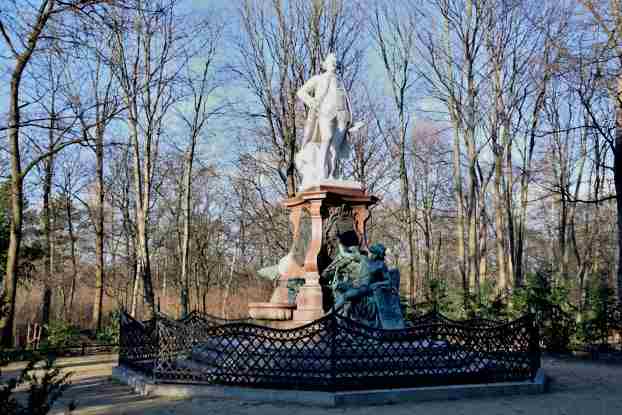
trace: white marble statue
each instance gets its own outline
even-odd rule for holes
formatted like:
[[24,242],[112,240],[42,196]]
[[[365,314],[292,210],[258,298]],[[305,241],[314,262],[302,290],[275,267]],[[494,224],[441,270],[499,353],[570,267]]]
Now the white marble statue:
[[297,95],[309,109],[304,129],[304,134],[301,148],[296,157],[296,165],[302,176],[301,191],[323,182],[341,179],[341,162],[348,157],[351,151],[351,147],[347,139],[347,133],[358,129],[364,124],[358,123],[353,125],[350,103],[345,89],[341,81],[336,74],[337,62],[335,54],[330,53],[325,59],[321,66],[326,72],[312,77],[300,88]]

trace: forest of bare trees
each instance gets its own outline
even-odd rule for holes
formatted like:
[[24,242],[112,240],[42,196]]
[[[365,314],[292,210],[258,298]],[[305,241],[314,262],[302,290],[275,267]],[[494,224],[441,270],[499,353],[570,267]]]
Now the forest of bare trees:
[[319,72],[322,57],[335,51],[357,118],[366,125],[350,137],[354,151],[345,170],[380,199],[369,225],[369,239],[387,245],[389,262],[401,270],[403,299],[412,306],[428,301],[442,285],[462,308],[479,307],[496,300],[511,306],[513,293],[526,286],[534,275],[544,276],[549,287],[564,288],[567,303],[581,315],[595,289],[605,287],[622,299],[622,0],[403,0],[246,0],[195,2],[188,0],[3,0],[0,7],[0,279],[8,311],[0,323],[2,346],[18,343],[30,322],[48,325],[57,320],[98,331],[109,322],[111,312],[121,307],[144,319],[159,310],[177,317],[196,309],[228,317],[246,316],[247,301],[266,301],[272,285],[257,274],[257,270],[277,263],[289,250],[288,217],[280,202],[295,194],[299,177],[294,165],[306,114],[295,93],[307,78]]

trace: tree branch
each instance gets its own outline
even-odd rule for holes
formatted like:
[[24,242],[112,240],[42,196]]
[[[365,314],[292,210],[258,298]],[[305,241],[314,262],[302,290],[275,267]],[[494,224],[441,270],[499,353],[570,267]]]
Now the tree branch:
[[23,179],[29,172],[34,167],[40,162],[46,158],[54,155],[64,149],[64,148],[74,144],[80,144],[84,142],[84,139],[80,138],[66,142],[60,144],[52,150],[37,157],[33,160],[22,170],[21,175]]
[[5,40],[15,58],[17,58],[19,55],[13,44],[13,43],[5,28],[4,23],[3,25],[2,20],[0,20],[0,32]]

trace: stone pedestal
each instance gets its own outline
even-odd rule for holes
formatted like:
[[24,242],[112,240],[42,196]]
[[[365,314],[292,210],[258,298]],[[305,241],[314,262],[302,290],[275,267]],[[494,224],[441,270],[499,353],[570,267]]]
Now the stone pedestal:
[[272,320],[279,321],[292,320],[292,313],[295,308],[295,305],[285,302],[257,302],[248,304],[250,317],[256,320]]
[[[369,207],[379,201],[376,197],[368,195],[361,187],[341,187],[337,184],[329,183],[316,186],[299,193],[293,198],[286,200],[283,205],[290,210],[290,216],[294,237],[293,247],[290,253],[286,271],[282,276],[283,281],[298,277],[305,278],[305,283],[299,290],[296,301],[296,309],[293,314],[293,320],[298,321],[311,321],[320,318],[324,315],[322,290],[319,280],[324,265],[320,260],[320,254],[326,255],[327,247],[328,232],[334,223],[334,218],[339,215],[351,218],[352,226],[361,247],[367,248],[365,225],[370,216]],[[294,253],[302,242],[300,237],[301,217],[305,211],[310,218],[311,235],[305,248],[304,263],[300,265]]]
[[[292,328],[320,318],[324,315],[324,305],[320,275],[330,259],[336,246],[335,236],[340,234],[337,224],[340,220],[347,222],[349,243],[358,245],[367,250],[366,223],[370,216],[369,207],[379,201],[376,197],[368,195],[357,182],[333,180],[321,182],[284,201],[282,205],[288,209],[293,241],[288,255],[281,260],[278,266],[279,279],[268,303],[249,303],[249,315],[263,324],[270,321],[280,327]],[[290,296],[291,283],[296,279],[304,279],[304,285],[299,288],[294,304]]]

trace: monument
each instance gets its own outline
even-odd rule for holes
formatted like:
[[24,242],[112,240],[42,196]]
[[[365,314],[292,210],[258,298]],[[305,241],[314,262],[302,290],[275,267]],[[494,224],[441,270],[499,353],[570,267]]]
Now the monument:
[[399,272],[388,268],[385,262],[385,248],[379,244],[367,245],[366,228],[370,207],[379,200],[365,191],[359,183],[343,180],[343,162],[349,155],[348,134],[358,127],[353,122],[347,94],[337,76],[335,55],[329,55],[323,63],[324,73],[311,77],[297,93],[308,109],[304,134],[296,161],[302,180],[296,196],[283,201],[283,206],[288,209],[293,240],[288,254],[275,266],[262,270],[262,274],[276,275],[278,283],[269,302],[249,304],[249,316],[256,321],[229,321],[196,312],[178,321],[157,313],[150,321],[141,322],[122,312],[120,320],[119,365],[112,374],[141,393],[168,396],[208,396],[317,404],[331,406],[482,396],[510,393],[539,393],[544,391],[546,378],[540,368],[539,329],[534,315],[528,314],[512,322],[475,319],[463,321],[452,320],[434,311],[404,323],[399,302]]
[[[293,240],[289,253],[279,262],[277,287],[268,303],[249,303],[249,314],[254,318],[264,320],[291,320],[301,323],[315,320],[321,317],[332,307],[328,282],[321,279],[322,272],[335,257],[339,237],[348,239],[347,245],[367,251],[366,224],[370,216],[369,208],[379,201],[377,197],[368,194],[359,182],[343,179],[343,163],[351,154],[351,145],[347,137],[363,126],[363,122],[353,122],[351,106],[347,92],[337,73],[337,60],[335,54],[330,53],[321,64],[324,72],[307,80],[297,94],[308,109],[300,149],[295,158],[296,166],[302,179],[295,197],[285,200],[282,205],[288,209]],[[305,283],[298,288],[296,284]]]

